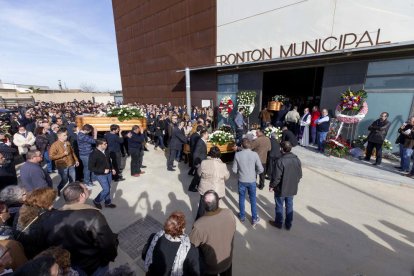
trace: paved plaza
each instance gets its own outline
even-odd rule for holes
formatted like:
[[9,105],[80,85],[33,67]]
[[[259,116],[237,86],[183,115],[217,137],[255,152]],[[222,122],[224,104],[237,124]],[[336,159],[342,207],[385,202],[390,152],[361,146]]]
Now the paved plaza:
[[[414,195],[414,180],[397,174],[390,169],[392,164],[384,164],[385,170],[359,161],[352,161],[325,156],[303,148],[298,147],[293,150],[301,159],[303,164],[303,177],[299,187],[299,192],[294,201],[295,214],[291,231],[281,230],[272,227],[267,221],[274,218],[274,204],[273,193],[267,192],[268,180],[264,190],[258,192],[258,208],[261,221],[253,228],[248,219],[243,223],[238,221],[234,244],[233,275],[411,275],[414,270],[414,206],[412,202]],[[186,232],[190,231],[196,214],[199,194],[187,192],[187,188],[191,181],[191,177],[187,175],[189,165],[181,163],[177,166],[178,170],[174,172],[167,171],[165,153],[159,150],[155,152],[151,146],[150,151],[145,153],[144,163],[147,167],[144,174],[137,178],[129,176],[129,157],[124,175],[128,180],[113,185],[113,202],[119,206],[115,209],[104,209],[103,212],[113,230],[120,233],[120,245],[115,265],[127,263],[141,275],[145,275],[140,266],[140,250],[151,232],[157,231],[169,214],[177,209],[183,211],[187,218]],[[221,207],[230,208],[236,215],[238,210],[237,178],[233,174],[226,184],[226,198],[221,203]],[[100,191],[99,184],[93,188],[92,198]],[[247,203],[246,210],[250,215],[250,207]],[[60,178],[55,176],[55,183]],[[231,162],[227,165],[231,170]],[[59,199],[58,206],[63,203]]]

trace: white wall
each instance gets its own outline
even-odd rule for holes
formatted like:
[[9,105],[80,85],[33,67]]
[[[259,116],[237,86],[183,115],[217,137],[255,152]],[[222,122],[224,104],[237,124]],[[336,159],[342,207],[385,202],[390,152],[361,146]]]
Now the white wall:
[[54,93],[29,93],[7,92],[0,92],[0,97],[7,98],[25,98],[33,96],[36,101],[45,101],[47,102],[52,101],[56,103],[62,103],[76,100],[81,102],[82,100],[87,101],[91,100],[92,101],[94,97],[97,97],[99,102],[107,103],[108,99],[109,100],[114,103],[114,96],[107,93],[89,93],[85,92],[77,93],[70,92]]
[[[326,38],[330,36],[339,36],[346,33],[353,33],[361,35],[367,31],[374,36],[378,29],[381,29],[381,40],[393,43],[410,41],[414,43],[414,0],[254,0],[217,0],[217,55],[227,55],[233,53],[239,53],[244,51],[272,47],[274,52],[278,54],[280,50],[280,45],[288,46],[292,43],[300,43],[304,41],[313,41],[320,38]],[[279,57],[273,54],[273,58]]]

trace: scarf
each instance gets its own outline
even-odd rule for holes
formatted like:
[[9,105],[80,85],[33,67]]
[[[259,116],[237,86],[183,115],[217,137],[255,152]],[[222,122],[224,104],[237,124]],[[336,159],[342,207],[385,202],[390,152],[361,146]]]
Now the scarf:
[[[184,234],[178,238],[181,243],[176,254],[172,268],[171,276],[183,276],[183,264],[186,257],[190,249],[191,245],[188,235]],[[177,241],[169,235],[164,233],[164,230],[160,230],[162,231],[157,232],[153,238],[150,245],[146,255],[144,266],[144,269],[147,273],[150,265],[151,265],[153,256],[153,251],[158,240],[161,237],[165,234],[165,237],[169,240],[173,241]]]

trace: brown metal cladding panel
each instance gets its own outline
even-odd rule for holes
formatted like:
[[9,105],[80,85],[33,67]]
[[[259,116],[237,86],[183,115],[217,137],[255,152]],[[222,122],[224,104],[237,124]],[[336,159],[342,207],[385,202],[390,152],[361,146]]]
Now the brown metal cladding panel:
[[[212,0],[201,1],[197,0],[139,0],[129,1],[113,0],[114,14],[122,83],[126,101],[139,100],[143,102],[152,102],[155,98],[164,102],[170,101],[174,104],[184,104],[184,74],[175,72],[189,65],[189,67],[214,64],[216,51],[216,1]],[[192,88],[194,98],[203,99],[203,92],[207,96],[216,95],[216,78],[210,74],[200,78],[205,80],[198,83],[205,83],[214,85],[206,89],[199,85]]]

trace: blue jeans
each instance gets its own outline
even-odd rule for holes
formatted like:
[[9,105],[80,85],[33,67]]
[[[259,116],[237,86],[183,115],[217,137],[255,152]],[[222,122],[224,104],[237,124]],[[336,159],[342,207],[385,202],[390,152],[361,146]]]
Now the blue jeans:
[[245,219],[245,207],[246,189],[248,192],[251,206],[252,220],[254,220],[258,218],[257,214],[256,199],[256,182],[248,183],[239,181],[238,185],[239,197],[239,211],[240,209],[239,217],[241,220]]
[[52,172],[53,168],[52,161],[49,157],[48,151],[46,149],[43,155],[44,159],[46,162],[47,168],[47,172],[50,173]]
[[58,190],[60,191],[68,182],[74,182],[76,178],[76,175],[75,166],[70,166],[72,167],[62,168],[58,168],[58,174],[60,175],[61,179],[60,183],[58,185]]
[[244,132],[243,128],[237,128],[236,131],[236,143],[239,147],[241,144],[243,136],[243,132]]
[[165,147],[163,137],[162,135],[158,135],[156,140],[155,143],[155,147],[159,146],[161,149],[165,149]]
[[318,151],[323,152],[324,152],[325,143],[326,137],[328,132],[318,132],[317,134],[318,150]]
[[311,142],[312,144],[316,144],[316,139],[317,135],[316,126],[311,126]]
[[407,173],[410,169],[411,157],[413,153],[413,149],[409,148],[403,148],[402,152],[401,161],[401,166],[403,171],[407,171]]
[[292,226],[293,214],[293,196],[289,197],[279,197],[275,196],[275,201],[276,205],[275,210],[276,215],[275,222],[276,224],[281,225],[283,224],[283,205],[285,202],[286,214],[285,225],[288,229]]
[[99,203],[103,201],[104,201],[105,204],[109,204],[111,203],[110,192],[110,188],[112,180],[112,176],[111,173],[107,173],[109,174],[101,175],[95,175],[96,178],[102,188],[102,190],[97,196],[94,200],[94,202]]
[[85,184],[89,184],[92,183],[91,178],[91,173],[89,169],[88,168],[89,159],[89,155],[80,155],[80,159],[82,163],[83,167],[83,181]]

